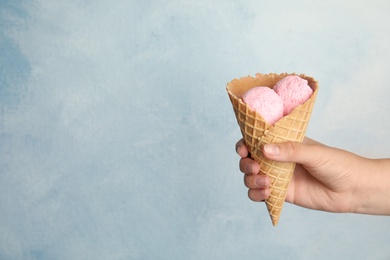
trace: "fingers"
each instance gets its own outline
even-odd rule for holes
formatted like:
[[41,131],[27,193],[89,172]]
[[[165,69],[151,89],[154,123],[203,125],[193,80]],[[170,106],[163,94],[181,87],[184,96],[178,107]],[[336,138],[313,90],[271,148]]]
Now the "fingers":
[[270,180],[268,176],[264,175],[245,175],[244,178],[244,185],[250,189],[268,189],[270,186]]
[[262,201],[268,198],[270,194],[270,187],[271,181],[269,177],[265,175],[255,173],[257,174],[245,174],[244,177],[244,183],[247,188],[249,188],[248,193],[248,197],[253,201]]
[[260,170],[260,165],[255,161],[250,158],[248,158],[249,152],[245,144],[243,138],[237,142],[236,146],[236,150],[237,154],[241,157],[239,164],[240,171],[244,173],[244,183],[247,188],[249,188],[248,192],[248,196],[252,201],[256,201],[258,202],[263,201],[269,197],[270,193],[270,180],[268,176],[260,174],[258,174]]
[[239,140],[236,144],[236,151],[238,155],[242,158],[248,157],[249,153],[249,152],[245,144],[243,139]]
[[269,197],[270,193],[270,184],[271,182],[268,176],[262,174],[258,174],[260,168],[258,163],[248,158],[245,158],[240,160],[240,167],[245,174],[244,177],[244,183],[247,188],[249,188],[248,193],[248,197],[253,201],[259,202],[263,201]]
[[246,174],[256,174],[259,172],[260,168],[259,164],[255,161],[249,158],[248,157],[249,153],[243,139],[242,139],[237,142],[236,146],[236,150],[237,154],[239,154],[241,158],[239,163],[239,167],[240,171]]
[[246,174],[257,174],[260,170],[260,165],[255,161],[249,158],[242,158],[241,160],[240,158],[239,167],[240,171]]
[[263,201],[269,197],[270,193],[270,189],[249,189],[248,192],[248,196],[252,201],[259,202]]

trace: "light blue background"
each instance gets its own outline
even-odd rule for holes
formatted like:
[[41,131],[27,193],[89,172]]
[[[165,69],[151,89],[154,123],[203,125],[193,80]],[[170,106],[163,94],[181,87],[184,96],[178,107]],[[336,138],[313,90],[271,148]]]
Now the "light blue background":
[[309,210],[286,204],[278,227],[272,227],[265,205],[250,201],[243,183],[234,146],[240,134],[225,88],[227,82],[234,78],[262,72],[297,72],[313,76],[320,81],[320,90],[307,135],[319,141],[369,157],[389,157],[390,137],[390,95],[388,79],[390,68],[390,4],[388,0],[273,1],[193,0],[188,1],[84,0],[59,1],[45,0],[0,0],[0,259],[390,259],[390,217],[327,213]]

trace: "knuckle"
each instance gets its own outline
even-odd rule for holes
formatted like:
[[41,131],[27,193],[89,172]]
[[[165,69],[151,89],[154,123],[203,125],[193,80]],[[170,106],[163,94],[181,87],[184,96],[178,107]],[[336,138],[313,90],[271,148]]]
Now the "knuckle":
[[295,143],[291,142],[287,142],[285,146],[286,148],[286,157],[289,159],[293,158],[299,155],[300,151],[300,146]]
[[244,178],[244,185],[248,188],[254,188],[257,186],[254,183],[255,180],[254,179],[252,175],[245,175]]
[[249,188],[250,188],[248,182],[249,184],[248,178],[249,177],[245,175],[244,178],[244,185]]
[[258,196],[256,196],[256,194],[255,190],[251,189],[248,190],[248,195],[249,199],[251,199],[253,201],[258,201]]
[[239,170],[243,173],[245,173],[245,163],[244,159],[240,159],[239,164]]
[[254,174],[255,168],[255,167],[251,159],[247,158],[241,158],[239,164],[240,171],[246,174]]
[[248,197],[253,201],[258,202],[263,201],[268,197],[268,193],[267,189],[249,189],[248,192]]

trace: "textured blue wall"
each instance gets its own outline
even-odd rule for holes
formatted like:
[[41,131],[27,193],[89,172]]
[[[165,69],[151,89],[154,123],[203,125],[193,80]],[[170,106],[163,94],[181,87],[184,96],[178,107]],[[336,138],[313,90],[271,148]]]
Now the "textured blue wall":
[[313,139],[369,157],[389,157],[390,138],[390,93],[387,79],[390,68],[390,2],[386,0],[362,1],[248,1],[219,0],[163,1],[138,1],[134,0],[102,1],[1,0],[0,5],[0,259],[374,259],[390,258],[390,217],[327,213],[309,210],[286,204],[278,228],[272,227],[265,205],[251,202],[247,197],[234,148],[240,134],[225,88],[227,82],[234,78],[258,72],[294,72],[308,74],[318,79],[321,87],[307,134]]

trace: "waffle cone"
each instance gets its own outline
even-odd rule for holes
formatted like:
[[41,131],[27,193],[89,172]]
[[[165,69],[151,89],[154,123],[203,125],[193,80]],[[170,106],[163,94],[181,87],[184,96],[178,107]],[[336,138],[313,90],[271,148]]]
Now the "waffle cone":
[[265,158],[262,152],[263,146],[268,143],[297,142],[302,142],[304,138],[308,123],[311,115],[318,89],[318,82],[313,78],[302,74],[298,76],[307,80],[309,85],[313,90],[311,97],[303,104],[297,107],[288,115],[283,117],[273,125],[268,124],[261,115],[252,110],[241,100],[241,96],[249,89],[258,86],[267,86],[271,88],[281,79],[289,75],[298,75],[296,74],[275,74],[256,74],[256,78],[250,76],[232,80],[226,87],[238,123],[246,145],[250,153],[250,156],[260,164],[260,174],[264,174],[270,177],[271,181],[270,192],[270,196],[265,202],[273,224],[275,227],[279,220],[282,208],[287,194],[287,190],[295,168],[295,163],[276,162]]

